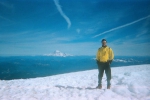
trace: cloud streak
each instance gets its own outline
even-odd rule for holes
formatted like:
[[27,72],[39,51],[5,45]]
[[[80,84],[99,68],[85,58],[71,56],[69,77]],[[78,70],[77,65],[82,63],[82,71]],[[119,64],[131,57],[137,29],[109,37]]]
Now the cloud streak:
[[150,16],[149,14],[148,16],[144,17],[132,22],[126,24],[115,28],[113,28],[109,30],[103,32],[99,34],[94,36],[93,38],[95,38],[104,34],[108,33],[112,31],[119,30],[117,29],[123,28],[136,23],[145,19],[149,18]]
[[66,21],[68,24],[68,30],[70,28],[71,24],[71,23],[70,19],[66,16],[64,12],[62,11],[61,6],[59,3],[59,0],[54,0],[54,2],[58,10],[61,15]]
[[11,20],[0,15],[0,19],[3,19],[10,22],[14,22],[12,21]]

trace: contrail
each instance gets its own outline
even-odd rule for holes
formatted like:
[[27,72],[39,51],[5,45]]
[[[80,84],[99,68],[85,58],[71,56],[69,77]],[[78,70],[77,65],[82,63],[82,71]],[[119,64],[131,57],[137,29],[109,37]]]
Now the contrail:
[[111,29],[107,31],[104,31],[104,32],[94,36],[93,38],[94,38],[107,33],[121,28],[128,26],[143,20],[149,18],[150,16],[149,14],[148,16],[141,18],[137,20],[124,25],[114,28]]
[[71,25],[71,21],[70,20],[65,14],[62,10],[61,7],[61,5],[59,5],[59,0],[54,0],[54,2],[58,10],[62,16],[66,21],[68,24],[68,29],[69,29]]

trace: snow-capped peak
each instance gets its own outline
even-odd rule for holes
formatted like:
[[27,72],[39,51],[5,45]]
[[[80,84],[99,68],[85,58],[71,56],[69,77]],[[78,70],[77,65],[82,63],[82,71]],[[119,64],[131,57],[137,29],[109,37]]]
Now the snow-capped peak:
[[44,54],[47,56],[58,56],[63,57],[70,56],[74,56],[66,53],[59,52],[61,51],[57,50],[53,51],[55,52],[48,54]]

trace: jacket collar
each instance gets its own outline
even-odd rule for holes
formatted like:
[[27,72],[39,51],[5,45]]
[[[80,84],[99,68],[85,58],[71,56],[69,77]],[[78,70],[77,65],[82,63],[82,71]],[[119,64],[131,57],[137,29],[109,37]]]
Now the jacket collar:
[[105,48],[108,47],[106,46],[108,45],[104,46],[101,47]]

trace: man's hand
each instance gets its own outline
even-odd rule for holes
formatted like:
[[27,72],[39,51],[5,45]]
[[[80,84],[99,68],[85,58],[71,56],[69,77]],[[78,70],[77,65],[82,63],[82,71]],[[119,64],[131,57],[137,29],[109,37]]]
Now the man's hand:
[[97,63],[100,63],[98,62],[100,61],[96,60]]
[[112,60],[108,60],[109,64],[113,63],[112,62]]

